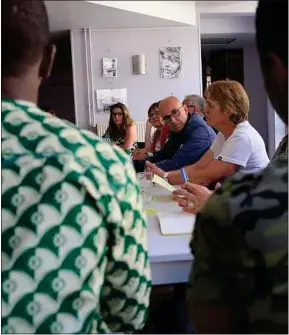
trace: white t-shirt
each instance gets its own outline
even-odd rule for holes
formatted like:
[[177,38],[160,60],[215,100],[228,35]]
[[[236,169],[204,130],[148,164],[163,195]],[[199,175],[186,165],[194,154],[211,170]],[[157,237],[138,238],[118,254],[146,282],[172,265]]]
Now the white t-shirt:
[[210,149],[214,154],[214,158],[223,161],[235,164],[239,166],[238,171],[244,173],[256,173],[264,169],[268,165],[269,161],[268,155],[267,155],[264,141],[258,132],[252,127],[248,121],[244,121],[238,125],[229,138],[226,140],[224,135],[220,132],[217,135]]

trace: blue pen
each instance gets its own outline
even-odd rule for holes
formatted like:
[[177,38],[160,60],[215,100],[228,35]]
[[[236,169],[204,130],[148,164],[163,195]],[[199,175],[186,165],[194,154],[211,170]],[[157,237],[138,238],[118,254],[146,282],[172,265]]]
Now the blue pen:
[[181,168],[181,169],[182,178],[184,182],[185,184],[188,180],[188,177],[186,172],[184,168]]

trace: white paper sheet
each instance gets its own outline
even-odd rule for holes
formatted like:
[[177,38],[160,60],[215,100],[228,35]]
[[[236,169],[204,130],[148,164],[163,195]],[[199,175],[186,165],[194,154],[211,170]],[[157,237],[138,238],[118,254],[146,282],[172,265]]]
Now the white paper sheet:
[[179,212],[171,213],[173,212],[161,212],[157,214],[158,220],[159,218],[161,234],[164,235],[174,235],[191,234],[194,228],[196,217],[196,215]]
[[172,192],[177,189],[171,185],[162,178],[154,174],[152,181],[152,182],[157,184],[171,192]]

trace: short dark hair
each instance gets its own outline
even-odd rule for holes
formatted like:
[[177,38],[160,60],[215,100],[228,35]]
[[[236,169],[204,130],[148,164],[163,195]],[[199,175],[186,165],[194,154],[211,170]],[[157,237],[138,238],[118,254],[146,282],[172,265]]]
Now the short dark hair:
[[256,13],[256,40],[259,52],[261,57],[269,53],[273,53],[277,54],[284,64],[288,67],[288,0],[260,0],[258,6]]
[[148,117],[150,117],[151,113],[156,109],[158,108],[159,102],[155,102],[149,107],[148,112]]
[[26,68],[36,63],[40,58],[49,42],[49,28],[48,17],[44,2],[43,0],[3,0],[1,4],[2,8],[1,19],[2,17],[2,76],[18,76],[25,72]]

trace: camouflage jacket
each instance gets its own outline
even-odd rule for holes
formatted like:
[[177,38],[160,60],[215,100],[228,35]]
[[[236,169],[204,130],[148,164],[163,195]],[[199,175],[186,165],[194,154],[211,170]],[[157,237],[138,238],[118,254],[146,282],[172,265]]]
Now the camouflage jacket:
[[195,226],[191,247],[194,258],[193,268],[190,277],[190,286],[188,294],[189,306],[199,301],[205,302],[217,306],[227,306],[233,313],[235,322],[232,332],[243,333],[288,333],[288,179],[288,171],[287,160],[278,159],[273,162],[262,172],[256,175],[243,175],[237,174],[226,182],[223,188],[217,191],[210,199],[199,215]]
[[279,144],[273,156],[272,161],[279,158],[288,158],[288,134],[286,134],[283,138],[281,142]]

